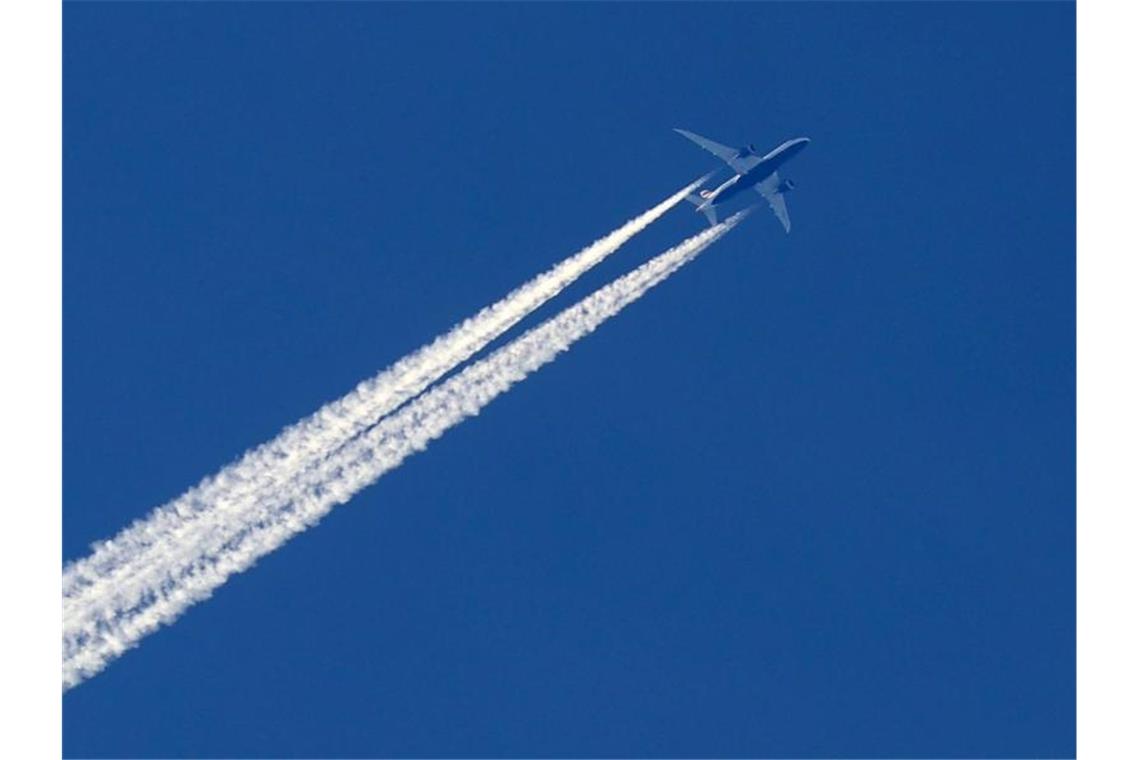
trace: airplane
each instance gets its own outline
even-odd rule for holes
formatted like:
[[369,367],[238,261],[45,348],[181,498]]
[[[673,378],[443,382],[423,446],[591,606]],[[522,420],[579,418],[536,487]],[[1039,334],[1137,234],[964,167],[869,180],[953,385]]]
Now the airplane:
[[778,168],[805,148],[810,141],[808,137],[799,137],[785,142],[762,156],[757,153],[753,144],[740,148],[731,148],[682,129],[674,129],[680,134],[724,161],[736,174],[713,191],[702,189],[697,195],[691,194],[686,198],[706,216],[711,226],[717,224],[717,208],[751,187],[765,198],[786,232],[790,232],[790,221],[783,195],[795,187],[793,181],[779,177]]

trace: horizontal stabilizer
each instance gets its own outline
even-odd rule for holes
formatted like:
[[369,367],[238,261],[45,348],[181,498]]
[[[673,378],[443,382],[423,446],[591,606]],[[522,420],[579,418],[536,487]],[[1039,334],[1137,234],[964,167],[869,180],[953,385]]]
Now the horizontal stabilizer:
[[715,226],[718,223],[716,210],[714,206],[708,203],[706,199],[694,194],[689,194],[685,199],[697,206],[697,210],[703,213],[711,226]]

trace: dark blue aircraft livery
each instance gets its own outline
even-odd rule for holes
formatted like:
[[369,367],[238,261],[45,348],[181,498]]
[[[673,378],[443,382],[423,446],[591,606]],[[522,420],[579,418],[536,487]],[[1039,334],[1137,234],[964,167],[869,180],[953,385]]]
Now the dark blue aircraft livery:
[[702,189],[698,194],[687,196],[689,200],[705,215],[711,225],[717,224],[717,208],[749,189],[753,189],[765,198],[774,213],[784,226],[786,232],[790,231],[790,221],[783,195],[795,187],[791,180],[782,180],[777,171],[780,166],[804,149],[810,140],[804,137],[788,140],[764,155],[758,155],[752,145],[741,148],[731,148],[682,129],[674,130],[726,162],[736,175],[713,190]]

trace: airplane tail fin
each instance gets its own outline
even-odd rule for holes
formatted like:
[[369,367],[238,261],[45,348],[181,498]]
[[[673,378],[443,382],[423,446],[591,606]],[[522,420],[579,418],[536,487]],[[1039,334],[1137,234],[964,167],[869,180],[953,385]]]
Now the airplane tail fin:
[[703,190],[701,195],[691,193],[686,196],[686,200],[696,206],[698,211],[703,213],[711,226],[717,225],[717,216],[715,208],[708,202],[708,198],[702,195],[708,192]]

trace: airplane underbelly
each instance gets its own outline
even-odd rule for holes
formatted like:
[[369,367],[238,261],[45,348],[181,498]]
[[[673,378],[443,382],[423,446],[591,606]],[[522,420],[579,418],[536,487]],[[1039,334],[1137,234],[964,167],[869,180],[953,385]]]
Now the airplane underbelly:
[[738,196],[744,190],[751,186],[742,182],[738,182],[727,188],[717,195],[714,201],[714,205],[720,205],[729,201]]
[[773,173],[769,166],[756,167],[761,171],[754,170],[743,176],[736,182],[718,195],[716,199],[716,205],[733,199],[749,190],[766,180]]

